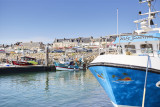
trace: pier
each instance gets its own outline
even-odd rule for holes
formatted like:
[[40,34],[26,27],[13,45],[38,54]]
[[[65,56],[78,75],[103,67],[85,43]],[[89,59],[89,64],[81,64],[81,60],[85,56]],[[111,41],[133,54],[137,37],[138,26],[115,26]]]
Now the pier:
[[54,65],[47,66],[41,65],[38,65],[34,66],[16,66],[4,67],[0,67],[0,74],[10,73],[14,73],[29,72],[38,72],[47,71],[51,71],[55,72],[56,70]]
[[[64,53],[50,53],[47,55],[48,59],[47,60],[47,65],[46,62],[46,53],[36,53],[32,54],[26,54],[26,56],[32,57],[37,59],[38,65],[28,66],[8,66],[10,67],[4,66],[6,67],[0,66],[0,72],[1,74],[6,73],[13,73],[30,72],[36,72],[47,71],[51,71],[55,72],[56,71],[55,67],[53,63],[54,60],[58,60]],[[85,68],[87,68],[88,64],[94,59],[98,56],[98,52],[92,52],[88,53],[86,52],[83,52],[79,53],[69,53],[68,52],[67,57],[72,57],[76,58],[73,60],[76,60],[83,57],[83,61],[85,65]],[[23,56],[23,54],[10,54],[9,56],[5,56],[7,55],[3,53],[0,53],[0,62],[5,62],[4,59],[9,61],[9,62],[13,60],[16,60],[18,56],[18,58],[19,58]]]

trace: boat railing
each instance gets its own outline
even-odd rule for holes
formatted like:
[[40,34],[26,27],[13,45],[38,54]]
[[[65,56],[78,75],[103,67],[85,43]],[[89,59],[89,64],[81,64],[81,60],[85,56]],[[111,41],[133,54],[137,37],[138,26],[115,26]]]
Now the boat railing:
[[[108,46],[104,47],[106,48],[105,50],[105,54],[125,54],[129,55],[134,54],[134,55],[139,54],[137,55],[142,54],[147,54],[153,56],[159,56],[160,54],[160,44],[159,46],[160,42],[160,38],[159,36],[145,35],[129,34],[119,34],[121,35],[116,36],[118,35],[111,35],[107,37],[106,36],[106,44],[107,46],[107,42],[110,42],[108,41],[107,40],[108,39],[111,37],[116,37],[117,41],[119,38],[119,43],[115,43],[118,45],[116,47],[112,47],[113,44],[112,43],[111,47],[106,47]],[[121,43],[121,42],[120,38],[124,36],[136,36],[141,37],[145,39],[149,39],[147,38],[154,39],[152,38],[158,39],[155,41],[158,41],[157,45],[157,47],[158,45],[157,50],[153,50],[153,48],[149,46],[148,42],[145,41],[145,43],[147,46],[146,48],[136,49],[125,47],[122,48]],[[128,42],[129,44],[131,43],[129,42]]]
[[105,52],[105,54],[118,54],[118,49],[116,48],[107,48]]
[[[154,50],[146,48],[144,49],[135,49],[123,48],[119,47],[121,48],[107,48],[105,52],[105,54],[118,54],[133,55],[149,55],[154,57],[155,56],[160,56],[160,50]],[[138,51],[140,52],[135,52]]]

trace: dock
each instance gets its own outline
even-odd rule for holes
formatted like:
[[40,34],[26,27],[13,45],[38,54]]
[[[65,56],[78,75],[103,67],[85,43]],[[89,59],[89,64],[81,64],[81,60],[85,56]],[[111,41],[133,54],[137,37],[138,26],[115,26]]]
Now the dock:
[[56,70],[55,66],[53,65],[46,66],[42,65],[35,65],[37,66],[33,65],[35,66],[16,66],[4,67],[0,67],[0,74],[10,73],[14,73],[29,72],[38,72],[47,71],[51,71],[55,72]]
[[[53,61],[58,59],[64,54],[62,53],[51,53],[45,52],[47,53],[42,53],[40,54],[44,57],[39,57],[39,54],[38,53],[30,55],[26,55],[28,56],[32,56],[31,57],[37,58],[38,64],[38,65],[16,66],[17,65],[9,66],[0,66],[0,74],[11,73],[15,73],[32,72],[38,72],[51,71],[55,72],[56,70],[55,66],[53,65]],[[74,61],[76,61],[76,59],[83,58],[83,62],[85,66],[84,65],[84,69],[86,69],[89,63],[98,56],[98,52],[91,52],[89,53],[83,52],[79,53],[71,53],[67,54],[67,57],[71,57],[69,58],[75,57]],[[10,54],[10,56],[6,57],[5,54],[0,54],[1,55],[0,60],[0,62],[5,62],[1,60],[4,59],[6,59],[10,61],[13,60],[15,60],[19,55],[19,57],[23,55],[19,54]],[[46,50],[47,52],[47,49]]]

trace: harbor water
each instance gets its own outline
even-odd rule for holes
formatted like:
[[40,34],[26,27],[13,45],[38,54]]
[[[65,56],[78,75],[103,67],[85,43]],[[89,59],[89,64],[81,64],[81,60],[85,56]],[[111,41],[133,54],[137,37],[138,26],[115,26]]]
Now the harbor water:
[[88,70],[86,71],[68,71],[46,72],[30,72],[24,73],[10,74],[6,74],[0,75],[0,107],[113,107],[109,99],[103,89],[92,74]]

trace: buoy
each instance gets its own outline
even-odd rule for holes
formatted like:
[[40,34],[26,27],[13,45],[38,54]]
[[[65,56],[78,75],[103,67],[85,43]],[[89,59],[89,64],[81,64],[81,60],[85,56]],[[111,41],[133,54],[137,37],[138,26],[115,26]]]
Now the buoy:
[[160,82],[159,80],[156,84],[157,87],[160,88]]

